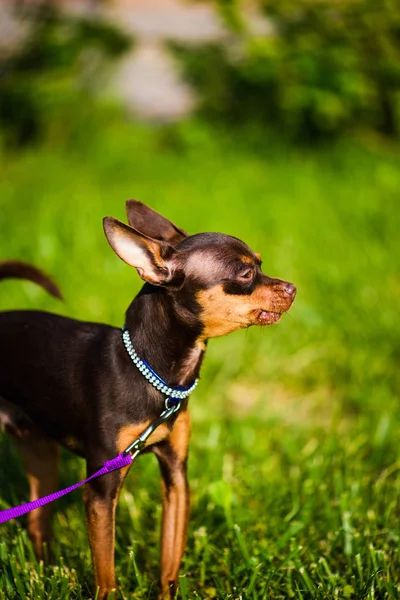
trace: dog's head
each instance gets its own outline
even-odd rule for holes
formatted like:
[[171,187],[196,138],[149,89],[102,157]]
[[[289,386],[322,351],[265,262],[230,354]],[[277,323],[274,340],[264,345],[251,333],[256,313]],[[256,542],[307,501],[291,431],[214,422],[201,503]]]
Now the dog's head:
[[174,296],[174,305],[177,311],[198,322],[202,337],[206,339],[225,335],[233,331],[253,325],[270,325],[278,322],[282,314],[290,309],[296,294],[296,286],[283,280],[269,277],[261,271],[261,256],[256,254],[243,242],[235,237],[218,233],[202,233],[189,236],[181,229],[142,203],[130,199],[126,204],[129,226],[112,217],[106,217],[103,222],[106,236],[112,248],[123,261],[136,268],[141,278],[152,285],[161,286]]

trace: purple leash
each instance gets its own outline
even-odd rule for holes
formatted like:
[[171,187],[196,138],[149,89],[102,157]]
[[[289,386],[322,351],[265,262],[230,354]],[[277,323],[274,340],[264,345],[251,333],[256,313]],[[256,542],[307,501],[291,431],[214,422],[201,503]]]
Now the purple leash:
[[46,496],[19,506],[0,511],[0,524],[4,523],[10,520],[21,516],[29,512],[47,504],[73,491],[91,480],[123,467],[130,465],[133,461],[131,454],[123,452],[109,461],[104,462],[103,467],[86,479],[71,486]]
[[156,428],[168,419],[180,409],[180,401],[173,403],[169,397],[165,402],[165,409],[157,419],[147,427],[145,431],[120,454],[108,461],[104,462],[103,467],[86,479],[71,486],[46,496],[16,507],[6,509],[0,512],[0,524],[21,516],[27,513],[51,502],[73,491],[90,481],[113,471],[124,467],[130,465],[141,452],[145,448],[146,442]]
[[168,397],[165,402],[165,408],[159,417],[147,427],[145,431],[120,454],[108,461],[104,462],[103,467],[86,479],[71,486],[46,496],[16,507],[6,509],[0,512],[0,524],[21,516],[27,513],[51,502],[75,490],[90,481],[113,471],[124,467],[130,465],[141,452],[145,448],[146,442],[156,428],[168,419],[180,409],[180,400],[176,402],[172,402]]
[[197,380],[190,386],[186,388],[179,386],[170,388],[144,360],[140,359],[133,347],[128,331],[124,326],[123,333],[123,342],[128,353],[136,367],[151,385],[167,396],[165,400],[165,408],[157,419],[147,427],[145,431],[120,454],[109,461],[104,462],[103,467],[86,479],[69,487],[46,496],[16,507],[6,509],[0,512],[0,524],[4,523],[45,505],[71,492],[90,481],[120,468],[130,465],[145,447],[146,442],[156,428],[168,419],[180,409],[181,401],[187,398],[197,385]]

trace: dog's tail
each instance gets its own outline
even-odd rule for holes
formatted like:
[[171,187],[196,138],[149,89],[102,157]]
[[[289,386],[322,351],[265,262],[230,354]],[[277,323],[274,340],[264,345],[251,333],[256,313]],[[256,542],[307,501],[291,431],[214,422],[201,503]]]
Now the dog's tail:
[[62,298],[62,294],[57,286],[50,277],[37,268],[27,263],[19,261],[9,261],[0,262],[0,281],[9,278],[30,280],[43,288],[54,297],[61,300]]

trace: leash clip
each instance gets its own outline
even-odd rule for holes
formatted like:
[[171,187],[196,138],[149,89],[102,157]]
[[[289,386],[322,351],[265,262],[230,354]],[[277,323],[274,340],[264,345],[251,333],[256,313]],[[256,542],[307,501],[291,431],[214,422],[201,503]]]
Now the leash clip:
[[181,401],[173,402],[168,396],[165,401],[165,409],[156,420],[147,427],[144,432],[123,451],[124,458],[128,453],[133,452],[132,459],[136,458],[144,449],[148,439],[159,426],[166,421],[176,412],[180,409]]
[[[176,401],[174,400],[170,397],[166,397],[165,402],[165,410],[168,411],[173,410],[171,411],[175,412],[180,409],[180,404],[181,404],[180,400]],[[163,415],[165,411],[164,411],[161,416]]]

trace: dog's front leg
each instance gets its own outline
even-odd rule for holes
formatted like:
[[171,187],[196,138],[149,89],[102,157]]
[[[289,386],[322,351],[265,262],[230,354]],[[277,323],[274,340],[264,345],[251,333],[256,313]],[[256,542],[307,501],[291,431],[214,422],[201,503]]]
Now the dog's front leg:
[[190,494],[187,476],[187,458],[190,429],[190,421],[189,414],[186,410],[177,418],[172,432],[168,439],[154,448],[160,466],[162,477],[162,491],[163,503],[161,549],[161,586],[162,590],[160,598],[174,598],[176,594],[179,569],[186,542],[190,505]]
[[[116,588],[114,565],[115,517],[115,511],[122,483],[129,467],[126,467],[120,471],[115,471],[87,484],[84,493],[84,497],[88,535],[93,559],[95,578],[95,586],[99,588],[98,600],[106,600],[110,592]],[[91,469],[88,463],[88,476],[98,469],[98,464]]]

